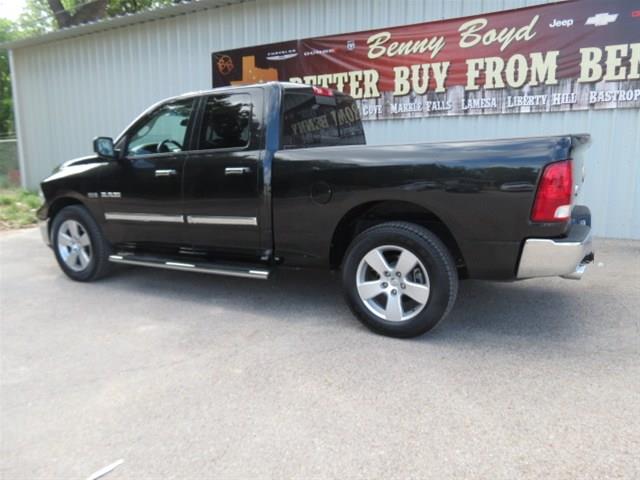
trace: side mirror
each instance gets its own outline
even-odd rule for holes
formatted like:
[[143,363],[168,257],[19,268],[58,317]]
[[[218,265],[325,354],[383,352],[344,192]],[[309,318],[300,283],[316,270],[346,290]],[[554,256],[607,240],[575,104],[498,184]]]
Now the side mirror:
[[100,158],[109,159],[115,159],[116,155],[112,138],[108,137],[98,137],[93,140],[93,145],[94,151]]

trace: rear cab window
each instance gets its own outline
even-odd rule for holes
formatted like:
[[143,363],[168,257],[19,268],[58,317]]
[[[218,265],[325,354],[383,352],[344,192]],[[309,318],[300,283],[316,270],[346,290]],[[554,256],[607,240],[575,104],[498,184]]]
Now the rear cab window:
[[298,88],[285,89],[283,94],[281,149],[310,148],[343,145],[362,145],[366,143],[359,108],[352,98],[339,92],[330,91],[326,89]]

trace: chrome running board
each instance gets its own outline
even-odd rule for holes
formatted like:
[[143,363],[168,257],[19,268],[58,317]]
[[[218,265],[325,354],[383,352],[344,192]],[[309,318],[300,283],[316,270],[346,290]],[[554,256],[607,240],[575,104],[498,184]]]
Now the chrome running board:
[[114,263],[167,269],[192,272],[239,277],[267,280],[271,272],[267,267],[261,266],[257,266],[226,264],[221,264],[209,262],[194,262],[163,258],[145,255],[127,254],[114,254],[109,256],[109,261]]

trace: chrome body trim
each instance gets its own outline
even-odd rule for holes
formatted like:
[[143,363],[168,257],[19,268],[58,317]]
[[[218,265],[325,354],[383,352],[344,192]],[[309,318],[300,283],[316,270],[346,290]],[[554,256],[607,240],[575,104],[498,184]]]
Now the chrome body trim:
[[155,177],[167,177],[176,175],[177,173],[175,169],[157,169],[159,170],[155,170]]
[[51,246],[51,242],[49,232],[49,225],[50,221],[47,217],[47,219],[43,221],[42,220],[38,221],[38,226],[41,236],[42,239],[45,244],[50,247]]
[[267,280],[270,274],[270,270],[264,270],[250,269],[246,270],[231,268],[227,269],[222,267],[204,267],[193,264],[172,261],[160,262],[154,262],[131,258],[127,258],[127,255],[114,255],[109,255],[109,261],[114,263],[159,268],[173,270],[222,275],[229,276]]
[[517,272],[517,279],[541,277],[559,276],[570,279],[580,279],[586,269],[586,265],[593,260],[593,251],[590,227],[583,225],[574,225],[573,228],[580,227],[579,235],[563,239],[553,239],[533,238],[525,240]]
[[248,167],[226,167],[225,170],[225,175],[241,175],[246,174],[250,172],[250,168]]
[[183,215],[170,215],[156,214],[134,213],[133,214],[120,212],[105,212],[105,219],[113,221],[122,221],[145,222],[179,223],[183,223],[184,219]]
[[220,216],[210,216],[188,215],[186,218],[187,223],[192,224],[222,225],[231,225],[254,226],[258,226],[257,217]]
[[197,267],[193,264],[189,264],[180,262],[165,262],[166,267],[167,266],[174,267],[182,267],[191,269]]

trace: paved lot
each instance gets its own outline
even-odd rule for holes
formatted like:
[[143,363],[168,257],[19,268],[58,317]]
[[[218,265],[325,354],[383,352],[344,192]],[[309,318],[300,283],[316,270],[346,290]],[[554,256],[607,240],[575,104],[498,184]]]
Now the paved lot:
[[555,279],[506,284],[463,281],[458,302],[450,317],[429,335],[416,340],[395,340],[368,333],[349,313],[342,300],[337,279],[328,274],[281,273],[269,282],[130,268],[94,285],[67,281],[34,230],[1,234],[1,436],[0,465],[3,478],[81,479],[121,458],[125,462],[104,479],[151,478],[506,478],[638,478],[640,474],[640,242],[597,241],[597,264],[580,283]]

